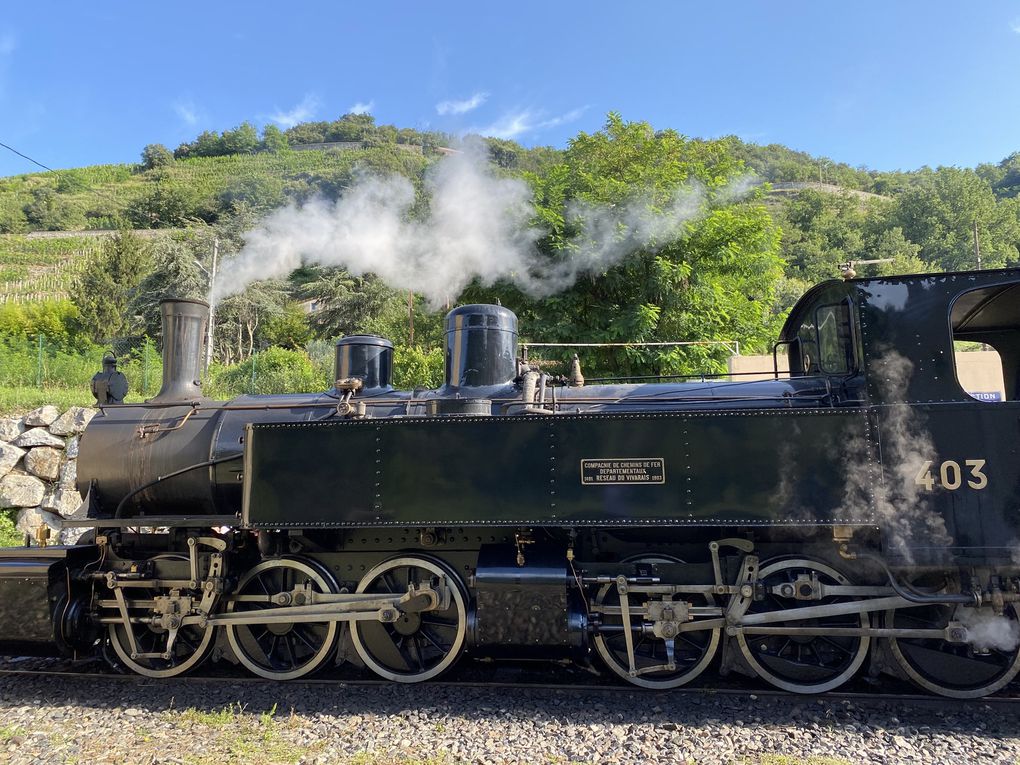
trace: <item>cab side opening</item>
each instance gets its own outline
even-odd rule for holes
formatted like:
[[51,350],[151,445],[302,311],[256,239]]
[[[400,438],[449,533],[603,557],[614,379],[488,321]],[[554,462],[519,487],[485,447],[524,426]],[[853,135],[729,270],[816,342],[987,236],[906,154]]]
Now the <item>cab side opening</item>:
[[[998,357],[998,365],[1001,369],[1003,399],[1009,401],[1020,401],[1020,283],[991,286],[962,293],[951,305],[951,326],[956,356],[957,379],[971,397],[985,400],[985,391],[975,392],[975,386],[988,387],[988,383],[975,382],[969,370],[977,367],[977,363],[968,363],[966,355],[974,348],[994,351]],[[994,370],[986,370],[980,377],[985,380],[994,380]],[[994,363],[994,356],[984,358],[985,364]]]

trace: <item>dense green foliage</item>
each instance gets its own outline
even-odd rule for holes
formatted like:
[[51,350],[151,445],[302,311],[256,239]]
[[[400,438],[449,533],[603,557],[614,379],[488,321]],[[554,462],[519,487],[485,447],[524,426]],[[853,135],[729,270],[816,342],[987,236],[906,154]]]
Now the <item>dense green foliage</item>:
[[[503,302],[520,312],[530,336],[546,342],[656,342],[737,339],[751,348],[764,349],[777,329],[772,307],[775,285],[782,273],[778,233],[759,197],[732,204],[720,198],[744,170],[722,141],[689,141],[673,131],[653,131],[647,123],[628,123],[611,114],[604,130],[575,137],[562,158],[543,178],[535,177],[540,216],[551,228],[542,245],[548,258],[555,260],[579,243],[567,234],[572,224],[567,212],[576,203],[607,209],[625,206],[637,196],[650,197],[653,208],[669,207],[678,187],[696,185],[706,191],[702,212],[687,223],[683,236],[648,243],[611,268],[598,270],[565,291],[541,301],[530,301],[502,289]],[[586,354],[586,367],[593,375],[686,374],[710,366],[718,367],[725,355],[717,345],[667,349],[607,349]]]
[[[745,350],[766,350],[787,310],[809,285],[837,275],[840,262],[882,260],[856,269],[863,274],[976,268],[998,266],[1020,262],[1020,153],[972,169],[944,167],[907,172],[874,172],[774,145],[760,146],[736,139],[700,140],[610,115],[602,131],[578,134],[565,149],[527,148],[505,139],[486,139],[490,161],[499,173],[524,178],[534,192],[542,258],[552,266],[586,251],[573,211],[583,206],[610,211],[644,198],[654,210],[667,209],[679,187],[703,189],[698,211],[678,232],[637,245],[621,260],[581,268],[582,279],[559,293],[538,301],[505,284],[469,287],[458,302],[499,300],[519,313],[527,339],[537,342],[702,341],[737,340]],[[84,390],[108,345],[119,353],[137,396],[151,395],[158,387],[159,300],[166,296],[205,297],[214,245],[222,263],[240,250],[244,233],[274,208],[320,196],[337,199],[363,173],[400,174],[410,179],[419,193],[416,216],[429,208],[422,174],[454,137],[375,123],[371,116],[347,114],[335,120],[259,130],[249,123],[219,133],[208,131],[172,151],[157,143],[144,147],[138,165],[107,165],[0,178],[0,269],[3,298],[29,302],[0,304],[0,387],[17,406],[40,384],[57,398]],[[213,364],[206,389],[215,395],[325,388],[332,383],[333,339],[345,334],[369,332],[393,338],[396,346],[395,385],[438,385],[442,378],[442,315],[416,296],[395,292],[373,276],[354,276],[338,268],[303,267],[284,280],[260,282],[218,304]],[[583,355],[587,376],[683,373],[720,366],[727,351],[718,345],[663,350],[613,349]],[[27,232],[119,228],[114,237],[27,238]],[[748,172],[777,185],[734,196]],[[331,150],[299,150],[310,144],[337,144]],[[567,355],[549,351],[546,361],[566,361]],[[138,238],[129,229],[162,229]]]

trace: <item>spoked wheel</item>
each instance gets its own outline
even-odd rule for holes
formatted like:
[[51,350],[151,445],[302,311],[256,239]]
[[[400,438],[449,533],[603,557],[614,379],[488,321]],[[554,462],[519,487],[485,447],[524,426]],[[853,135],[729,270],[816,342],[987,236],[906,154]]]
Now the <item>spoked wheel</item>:
[[[666,640],[641,632],[643,604],[651,597],[645,595],[645,601],[638,602],[631,596],[632,611],[629,625],[623,625],[622,615],[603,615],[603,625],[608,628],[595,636],[596,649],[610,670],[634,685],[647,688],[662,689],[678,687],[690,682],[702,673],[712,661],[720,639],[719,628],[682,632],[671,639],[675,670],[651,670],[651,668],[666,665],[669,660]],[[618,607],[621,601],[615,584],[607,584],[600,589],[595,600],[597,606]],[[715,601],[710,594],[673,596],[676,601],[687,600],[697,606],[715,606]],[[624,628],[630,629],[633,642],[636,676],[630,675],[630,665]]]
[[432,584],[436,586],[445,581],[451,591],[450,605],[445,609],[420,612],[405,612],[396,622],[388,623],[367,620],[351,622],[351,638],[358,655],[373,672],[389,680],[410,683],[432,679],[453,665],[461,653],[466,637],[466,600],[460,579],[454,571],[438,560],[415,556],[408,556],[389,560],[371,569],[360,582],[357,593],[400,594],[407,593],[409,585]]
[[944,629],[950,621],[959,621],[969,629],[971,643],[952,643],[936,638],[890,638],[889,645],[892,655],[907,676],[917,685],[933,693],[954,698],[976,698],[993,693],[1008,684],[1020,671],[1020,615],[1015,604],[1008,604],[1002,617],[995,616],[991,608],[973,608],[962,606],[933,604],[887,611],[885,615],[885,626],[901,629]]
[[[305,676],[319,668],[329,657],[334,648],[339,626],[337,622],[294,621],[278,623],[230,624],[225,627],[229,643],[239,661],[254,674],[270,679],[287,680]],[[257,600],[233,600],[227,604],[227,612],[270,613],[279,607],[307,605],[302,594],[294,592],[307,584],[317,593],[331,593],[339,590],[329,571],[312,561],[280,558],[263,561],[255,566],[239,581],[236,596],[257,596]]]
[[[870,637],[814,635],[746,635],[741,632],[736,636],[743,656],[754,671],[772,685],[794,693],[822,693],[842,685],[859,669],[866,657],[870,644]],[[817,606],[848,601],[852,598],[832,596],[817,600],[798,600],[771,593],[772,587],[783,584],[793,584],[800,575],[816,573],[821,583],[831,585],[850,585],[849,580],[833,568],[819,562],[803,559],[779,560],[761,569],[759,579],[763,582],[766,593],[765,600],[751,603],[748,614]],[[870,622],[868,614],[864,613],[787,621],[771,626],[824,628],[829,627],[869,628]]]
[[[110,643],[120,661],[130,670],[144,676],[156,678],[168,678],[185,673],[203,661],[208,654],[215,631],[213,626],[186,625],[178,629],[172,646],[168,648],[171,632],[157,625],[136,623],[132,624],[137,652],[133,652],[127,629],[124,624],[110,623],[108,632]],[[151,589],[126,588],[124,594],[127,601],[151,603],[154,593]],[[149,618],[154,614],[150,607],[138,608],[129,608],[129,616]],[[201,599],[201,593],[196,591],[194,595],[197,601]],[[146,657],[142,654],[155,654]]]

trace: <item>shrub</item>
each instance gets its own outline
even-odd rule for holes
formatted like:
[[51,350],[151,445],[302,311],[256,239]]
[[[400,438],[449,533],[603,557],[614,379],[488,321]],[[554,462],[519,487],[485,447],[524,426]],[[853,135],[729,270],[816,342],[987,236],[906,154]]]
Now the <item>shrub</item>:
[[[323,389],[322,382],[316,374],[311,361],[305,352],[271,347],[239,363],[213,371],[206,394],[216,397],[226,397],[244,393],[273,394],[317,391]],[[255,381],[252,385],[253,371]]]
[[442,348],[424,349],[418,346],[395,346],[394,351],[393,378],[393,386],[399,389],[410,390],[418,387],[435,388],[439,387],[443,384],[444,376],[444,353]]

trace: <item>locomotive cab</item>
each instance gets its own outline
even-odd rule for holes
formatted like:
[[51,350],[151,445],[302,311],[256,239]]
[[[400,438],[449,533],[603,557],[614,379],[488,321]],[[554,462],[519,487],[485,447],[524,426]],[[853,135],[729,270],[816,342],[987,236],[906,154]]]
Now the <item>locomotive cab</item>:
[[856,290],[841,282],[830,281],[819,285],[807,293],[792,310],[775,348],[778,372],[778,350],[785,346],[790,376],[794,378],[824,378],[833,389],[837,400],[845,402],[859,402],[863,352],[861,347],[860,322]]

